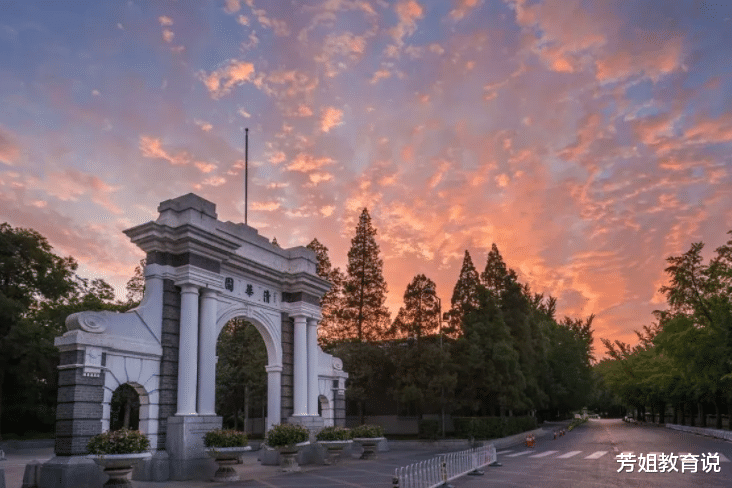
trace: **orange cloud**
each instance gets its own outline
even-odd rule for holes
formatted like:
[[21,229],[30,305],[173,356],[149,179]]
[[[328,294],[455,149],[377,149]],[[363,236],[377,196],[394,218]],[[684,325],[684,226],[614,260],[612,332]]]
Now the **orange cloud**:
[[270,202],[252,202],[252,209],[256,210],[269,211],[273,211],[279,209],[281,205],[279,202],[272,201]]
[[292,162],[286,169],[293,171],[303,172],[307,172],[315,170],[327,165],[334,164],[335,160],[327,157],[317,158],[309,154],[299,153]]
[[183,151],[176,154],[172,155],[163,149],[161,139],[145,136],[140,136],[139,147],[144,157],[155,159],[163,159],[174,165],[184,165],[190,163],[190,158],[188,154]]
[[329,132],[332,128],[343,124],[342,117],[343,119],[343,111],[334,107],[326,107],[321,113],[321,130],[324,132]]
[[229,93],[234,86],[240,85],[251,80],[255,70],[253,64],[249,62],[233,60],[232,58],[227,66],[218,69],[207,75],[204,71],[198,75],[208,90],[212,98],[217,99],[224,95]]
[[424,8],[415,0],[407,0],[397,3],[395,8],[398,19],[398,23],[396,27],[391,30],[391,34],[398,46],[402,46],[404,37],[411,36],[416,30],[417,21],[424,17]]

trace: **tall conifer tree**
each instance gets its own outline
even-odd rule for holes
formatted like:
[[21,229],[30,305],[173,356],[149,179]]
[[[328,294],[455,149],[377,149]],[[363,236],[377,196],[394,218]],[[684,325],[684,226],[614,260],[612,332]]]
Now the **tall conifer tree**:
[[347,337],[361,342],[378,340],[384,337],[390,318],[390,313],[384,305],[387,289],[386,283],[383,277],[383,262],[379,255],[379,247],[375,240],[376,230],[372,227],[370,215],[365,207],[360,216],[355,235],[351,242],[351,248],[348,253],[347,275],[344,282],[344,297],[341,317],[343,318],[345,330]]
[[319,332],[319,339],[321,343],[326,344],[343,338],[344,333],[343,324],[339,316],[343,299],[343,288],[344,276],[340,268],[333,268],[328,255],[328,248],[316,239],[315,239],[306,246],[315,252],[317,260],[316,271],[319,276],[327,280],[331,283],[331,289],[325,293],[320,302],[321,306],[322,319],[320,323]]
[[451,301],[451,310],[447,313],[449,326],[446,332],[451,335],[458,333],[462,334],[462,320],[464,316],[469,310],[473,310],[479,306],[479,296],[482,285],[478,274],[468,250],[466,250],[459,278],[455,285]]
[[507,281],[512,275],[515,276],[515,274],[512,270],[508,270],[504,261],[495,243],[494,242],[488,256],[485,269],[481,274],[481,279],[484,285],[496,298],[500,298],[507,286]]
[[398,332],[414,337],[418,340],[424,335],[438,332],[439,326],[439,310],[435,283],[423,274],[419,274],[408,284],[404,296],[404,306],[400,308],[398,315],[394,323],[394,329]]

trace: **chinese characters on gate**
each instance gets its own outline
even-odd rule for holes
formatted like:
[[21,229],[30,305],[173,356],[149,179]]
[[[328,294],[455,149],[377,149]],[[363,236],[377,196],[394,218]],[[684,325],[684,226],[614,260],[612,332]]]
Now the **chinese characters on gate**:
[[720,472],[719,460],[719,453],[703,453],[699,455],[690,454],[690,453],[676,455],[672,453],[667,455],[663,453],[640,454],[636,457],[633,453],[621,453],[616,456],[616,461],[621,464],[617,472],[633,472],[637,466],[637,472],[660,473],[676,472],[685,473],[696,473],[699,471],[707,473],[712,472]]

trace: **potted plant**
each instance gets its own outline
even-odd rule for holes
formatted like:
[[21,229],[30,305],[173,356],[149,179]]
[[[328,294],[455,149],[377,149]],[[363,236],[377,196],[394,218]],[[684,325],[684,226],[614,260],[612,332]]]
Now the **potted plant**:
[[351,437],[352,437],[350,429],[336,426],[330,426],[321,430],[316,436],[317,441],[326,448],[328,452],[328,456],[325,461],[325,464],[330,464],[337,462],[343,450],[347,445],[352,443]]
[[365,424],[353,428],[351,432],[354,441],[359,443],[363,448],[363,454],[361,455],[361,459],[372,459],[376,457],[375,451],[379,441],[384,440],[384,430],[382,426]]
[[251,447],[247,445],[248,440],[246,435],[242,431],[215,429],[206,433],[204,437],[205,453],[216,460],[218,468],[214,476],[213,481],[223,482],[224,481],[239,481],[239,476],[233,467],[238,461],[243,452],[251,450]]
[[295,458],[300,447],[309,443],[308,441],[310,433],[308,429],[302,425],[290,424],[279,424],[274,426],[267,432],[265,442],[269,446],[278,450],[280,457],[280,466],[283,471],[299,471],[299,466]]
[[150,445],[147,437],[139,431],[124,428],[119,430],[105,432],[91,438],[87,445],[87,450],[91,459],[104,468],[104,473],[108,475],[109,479],[104,486],[131,487],[132,485],[127,476],[132,470],[135,464],[141,460],[151,458],[151,454],[148,450]]

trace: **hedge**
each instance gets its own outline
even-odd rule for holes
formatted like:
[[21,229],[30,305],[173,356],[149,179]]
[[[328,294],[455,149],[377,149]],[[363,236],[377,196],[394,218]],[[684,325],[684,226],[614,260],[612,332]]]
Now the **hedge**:
[[499,438],[508,436],[535,429],[537,429],[536,418],[531,416],[524,416],[520,417],[457,417],[453,419],[456,438],[492,439]]

